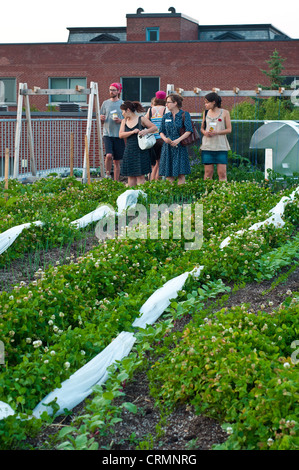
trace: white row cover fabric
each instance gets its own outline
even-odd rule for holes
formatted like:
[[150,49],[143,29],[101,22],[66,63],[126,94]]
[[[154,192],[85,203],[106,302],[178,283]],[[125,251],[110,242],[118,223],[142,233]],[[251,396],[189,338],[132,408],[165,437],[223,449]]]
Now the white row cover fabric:
[[132,333],[122,332],[100,353],[91,360],[62,383],[61,387],[48,394],[35,408],[32,413],[37,419],[45,411],[51,416],[53,413],[52,407],[46,405],[55,400],[59,408],[57,415],[63,414],[64,409],[71,410],[88,396],[92,393],[92,388],[105,382],[108,376],[107,368],[124,357],[128,355],[131,350],[136,339]]
[[7,403],[0,401],[0,420],[4,419],[11,415],[14,415],[15,413],[13,409]]
[[191,272],[186,272],[172,279],[167,282],[160,288],[152,294],[142,306],[140,310],[142,316],[137,318],[133,323],[133,327],[146,328],[146,325],[150,325],[154,323],[171,303],[171,299],[177,298],[178,293],[183,287],[189,275],[191,274],[198,278],[204,266],[200,266]]
[[107,205],[103,205],[105,206],[101,206],[95,210],[76,220],[71,222],[71,226],[72,225],[76,226],[77,229],[86,227],[89,223],[95,222],[101,219],[107,215],[113,214],[115,212]]
[[[282,220],[282,216],[284,212],[286,205],[293,201],[297,192],[299,193],[299,187],[297,187],[289,197],[285,196],[278,202],[276,206],[269,211],[270,216],[268,218],[261,222],[256,223],[250,227],[249,227],[248,231],[254,231],[258,230],[261,226],[273,224],[276,228],[283,227],[286,223]],[[220,243],[220,249],[225,248],[229,244],[231,240],[231,236],[229,236],[224,240]],[[236,236],[245,234],[245,230],[240,230],[235,233]]]
[[28,228],[32,225],[40,226],[44,224],[40,221],[36,221],[36,222],[29,223],[25,223],[11,228],[0,234],[0,254],[1,254],[9,248],[9,247],[22,232],[23,230]]
[[[33,416],[38,418],[45,410],[50,416],[53,412],[51,406],[45,406],[56,399],[59,409],[56,415],[62,414],[64,409],[71,410],[88,396],[92,393],[92,388],[96,385],[104,383],[108,377],[107,368],[116,361],[121,359],[130,353],[136,339],[133,333],[123,332],[114,340],[99,354],[71,376],[69,379],[62,383],[62,386],[49,394],[41,401],[33,411]],[[192,272],[187,272],[167,282],[150,297],[140,310],[143,315],[134,322],[133,326],[145,328],[147,324],[153,324],[170,303],[171,299],[176,297],[179,290],[181,290],[188,276],[191,274],[198,277],[203,267],[195,268]]]
[[125,192],[120,195],[117,199],[118,214],[120,214],[129,207],[134,207],[137,203],[137,202],[139,195],[144,195],[142,196],[147,197],[146,193],[145,193],[141,190],[126,190]]

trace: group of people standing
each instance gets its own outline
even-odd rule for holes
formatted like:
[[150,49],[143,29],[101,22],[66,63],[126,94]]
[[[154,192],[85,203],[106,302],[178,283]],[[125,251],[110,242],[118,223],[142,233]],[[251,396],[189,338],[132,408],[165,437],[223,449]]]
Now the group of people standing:
[[[183,98],[177,94],[166,95],[165,91],[158,90],[146,114],[140,102],[134,101],[122,101],[120,97],[122,89],[121,83],[112,83],[109,88],[110,98],[104,101],[101,107],[101,120],[103,124],[103,140],[105,148],[105,163],[106,177],[110,177],[113,160],[114,168],[114,179],[119,181],[120,175],[128,177],[128,186],[133,186],[144,183],[146,174],[151,174],[151,180],[157,180],[161,176],[172,182],[177,178],[179,184],[185,183],[185,178],[191,171],[187,147],[182,145],[181,141],[188,137],[193,131],[190,114],[182,109]],[[221,97],[213,92],[206,95],[204,100],[205,110],[201,126],[202,140],[201,150],[202,162],[205,166],[204,179],[212,179],[215,165],[216,164],[219,181],[226,181],[227,154],[230,149],[227,136],[231,131],[231,124],[229,112],[221,107]],[[155,134],[156,143],[151,149],[141,150],[138,144],[138,137],[147,134]],[[180,132],[183,127],[185,132]]]

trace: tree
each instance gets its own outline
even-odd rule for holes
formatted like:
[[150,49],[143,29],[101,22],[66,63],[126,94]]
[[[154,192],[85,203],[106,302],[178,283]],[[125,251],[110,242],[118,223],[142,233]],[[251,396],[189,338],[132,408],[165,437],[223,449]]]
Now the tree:
[[[299,107],[295,107],[292,103],[289,97],[279,96],[280,97],[258,98],[260,97],[253,98],[254,103],[243,102],[237,105],[235,105],[231,111],[231,118],[238,120],[246,119],[247,120],[270,120],[274,119],[289,120],[299,120]],[[269,70],[260,70],[270,79],[270,86],[257,85],[259,87],[268,90],[278,90],[283,84],[284,77],[280,75],[284,68],[283,63],[286,59],[282,58],[276,49],[275,50],[266,62],[269,66]]]
[[265,89],[270,89],[272,90],[277,89],[282,86],[284,78],[281,75],[282,70],[284,69],[283,64],[283,63],[286,59],[282,58],[279,54],[279,53],[275,48],[275,50],[270,57],[266,62],[269,66],[269,70],[260,70],[269,78],[270,82],[270,87],[269,87],[258,85]]

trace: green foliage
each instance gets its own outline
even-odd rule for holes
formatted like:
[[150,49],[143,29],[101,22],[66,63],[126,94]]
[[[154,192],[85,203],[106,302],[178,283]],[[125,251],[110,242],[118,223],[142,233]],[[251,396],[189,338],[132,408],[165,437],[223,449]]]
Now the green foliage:
[[234,106],[230,113],[232,119],[245,120],[299,120],[299,109],[293,105],[290,99],[271,97],[267,98],[252,98],[250,102],[244,101]]
[[[299,108],[293,105],[290,98],[278,97],[261,98],[257,97],[250,99],[250,102],[244,101],[234,106],[231,111],[231,118],[239,120],[299,120]],[[269,69],[261,71],[268,77],[271,86],[256,85],[263,89],[278,90],[283,84],[284,77],[281,74],[284,68],[283,63],[286,59],[282,58],[276,48],[267,62]]]
[[[181,186],[162,181],[147,183],[141,187],[148,196],[143,202],[149,211],[149,204],[167,204],[187,202],[202,204],[204,209],[203,244],[201,250],[185,251],[185,238],[174,239],[171,217],[168,222],[170,239],[125,239],[117,238],[105,241],[85,255],[67,265],[57,265],[36,273],[36,280],[29,285],[19,284],[12,291],[0,293],[0,337],[5,346],[5,365],[0,368],[0,400],[6,402],[18,413],[30,413],[40,400],[101,351],[122,331],[134,331],[132,325],[144,302],[167,281],[198,266],[205,266],[201,277],[189,276],[183,290],[168,308],[165,321],[158,325],[136,333],[137,341],[133,354],[123,360],[116,373],[114,367],[110,369],[111,379],[102,387],[98,387],[79,428],[64,428],[59,438],[68,441],[60,448],[81,449],[94,449],[98,447],[93,437],[113,431],[113,427],[121,418],[121,409],[114,404],[115,399],[123,396],[123,387],[137,369],[145,366],[147,353],[167,354],[178,338],[170,333],[178,316],[196,311],[206,300],[226,291],[225,283],[243,283],[272,277],[295,258],[299,258],[298,239],[292,234],[298,225],[297,212],[291,207],[286,209],[285,226],[276,230],[271,224],[256,231],[247,231],[253,224],[267,218],[269,210],[280,200],[282,193],[273,193],[269,187],[261,186],[254,182],[233,182],[228,184],[194,179]],[[101,201],[114,205],[118,196],[124,187],[108,180],[85,187],[75,180],[49,178],[27,188],[17,184],[11,186],[10,199],[1,206],[2,226],[8,228],[21,221],[42,219],[48,228],[43,237],[53,243],[69,229],[69,221],[90,211]],[[0,428],[0,445],[4,448],[20,448],[29,430],[23,422],[18,432],[18,421],[13,417],[2,422]],[[246,230],[242,236],[233,236],[225,250],[220,249],[221,241],[242,229]],[[131,413],[138,412],[133,403],[125,402],[122,406]],[[282,194],[286,196],[292,192],[291,186]],[[32,420],[32,425],[39,427],[41,422]],[[213,401],[212,409],[220,406]],[[270,339],[267,345],[272,355]],[[51,210],[54,222],[50,220]]]
[[298,445],[298,411],[296,404],[298,397],[298,382],[299,374],[290,357],[290,346],[299,330],[299,295],[293,295],[293,299],[286,299],[284,306],[270,315],[261,311],[256,315],[250,312],[247,305],[222,310],[210,319],[204,319],[198,314],[183,332],[181,340],[171,352],[154,364],[149,374],[152,393],[163,406],[172,410],[175,405],[188,402],[193,405],[197,412],[209,415],[228,423],[231,428],[231,434],[227,442],[217,448],[224,449],[266,449],[271,445],[273,449],[295,449]]
[[[124,188],[123,184],[108,180],[85,185],[73,178],[58,178],[50,177],[45,179],[41,179],[28,187],[15,180],[10,181],[8,190],[4,190],[4,182],[0,183],[0,234],[8,229],[21,224],[30,222],[41,221],[44,225],[39,227],[33,226],[23,231],[10,248],[0,256],[0,267],[4,265],[26,253],[36,250],[48,249],[57,246],[82,238],[82,231],[76,229],[70,222],[77,219],[94,210],[102,203],[109,203],[114,205],[118,196],[122,193]],[[7,193],[8,199],[4,198]]]
[[270,57],[266,62],[268,65],[268,70],[262,70],[263,73],[269,78],[270,84],[270,89],[275,90],[273,89],[277,89],[282,86],[283,82],[283,78],[281,75],[281,73],[284,68],[283,63],[286,59],[282,58],[279,54],[279,52],[275,49],[271,56]]

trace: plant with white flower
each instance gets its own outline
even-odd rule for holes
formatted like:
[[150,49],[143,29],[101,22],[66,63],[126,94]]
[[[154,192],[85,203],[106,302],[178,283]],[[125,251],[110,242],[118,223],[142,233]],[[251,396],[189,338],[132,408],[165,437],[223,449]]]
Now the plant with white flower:
[[69,369],[70,365],[70,363],[69,362],[65,362],[64,365],[65,369]]
[[33,343],[32,343],[35,349],[36,348],[37,348],[41,346],[42,345],[42,341],[40,340],[35,340],[37,341],[33,341]]

